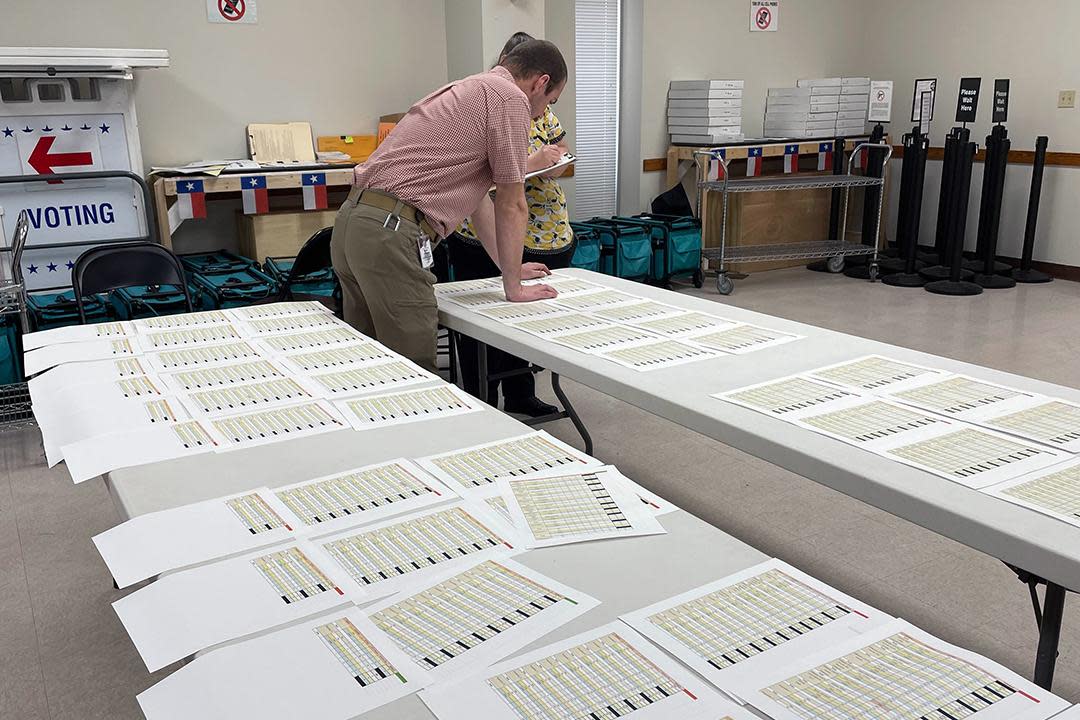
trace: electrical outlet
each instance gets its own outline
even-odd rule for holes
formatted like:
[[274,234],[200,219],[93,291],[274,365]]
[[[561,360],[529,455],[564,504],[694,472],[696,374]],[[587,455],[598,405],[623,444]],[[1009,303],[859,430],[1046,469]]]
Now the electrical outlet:
[[1060,90],[1058,96],[1058,101],[1057,108],[1074,108],[1076,104],[1076,90]]

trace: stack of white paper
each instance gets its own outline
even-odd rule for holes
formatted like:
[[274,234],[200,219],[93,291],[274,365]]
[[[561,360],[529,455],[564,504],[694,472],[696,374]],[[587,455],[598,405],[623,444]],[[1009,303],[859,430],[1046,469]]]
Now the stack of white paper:
[[672,143],[710,145],[731,142],[742,138],[741,117],[743,85],[743,80],[673,80],[670,84],[668,96],[668,128]]

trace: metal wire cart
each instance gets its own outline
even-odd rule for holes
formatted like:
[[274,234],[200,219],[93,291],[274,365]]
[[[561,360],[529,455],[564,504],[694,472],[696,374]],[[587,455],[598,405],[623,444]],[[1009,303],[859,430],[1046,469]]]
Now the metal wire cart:
[[[19,260],[25,243],[29,224],[26,212],[21,210],[16,225],[12,243],[9,247],[0,249],[0,329],[5,333],[11,333],[12,323],[17,322],[21,333],[29,332],[29,324],[25,288]],[[23,382],[0,384],[0,433],[35,426],[27,384]],[[11,353],[18,353],[17,343],[11,342]]]
[[[875,242],[869,245],[846,242],[847,212],[850,189],[855,188],[884,188],[884,174],[881,178],[849,173],[836,175],[804,175],[735,179],[729,177],[727,161],[720,153],[704,150],[694,153],[698,171],[697,196],[697,209],[704,228],[706,222],[707,192],[722,192],[722,214],[720,232],[720,247],[702,249],[703,258],[718,261],[717,290],[722,295],[730,295],[734,289],[734,284],[728,273],[727,263],[804,259],[828,259],[830,271],[839,272],[846,256],[870,255],[870,280],[877,278],[877,238],[880,232],[882,202],[879,202],[874,234]],[[763,245],[727,246],[728,194],[769,191],[806,190],[813,189],[839,189],[841,197],[841,227],[837,238],[819,241]],[[851,165],[855,165],[855,160],[860,152],[869,153],[870,149],[886,148],[881,166],[886,168],[892,153],[892,147],[869,143],[861,143],[852,150]],[[706,180],[711,160],[718,163],[717,180]]]

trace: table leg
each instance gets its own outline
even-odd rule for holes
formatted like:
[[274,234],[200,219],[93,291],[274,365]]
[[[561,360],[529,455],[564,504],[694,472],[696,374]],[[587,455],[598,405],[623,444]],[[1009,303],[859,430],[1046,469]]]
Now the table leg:
[[1065,600],[1066,591],[1062,586],[1048,582],[1044,598],[1039,633],[1039,639],[1034,672],[1034,683],[1049,691],[1052,686],[1058,650]]
[[477,340],[477,344],[478,364],[477,362],[479,383],[478,390],[478,397],[482,402],[487,403],[489,395],[488,390],[489,375],[488,370],[488,348],[487,344]]
[[551,379],[552,389],[562,405],[565,411],[567,416],[572,422],[584,441],[586,454],[592,455],[593,451],[593,442],[589,433],[586,427],[576,412],[561,386],[561,381],[558,373],[551,372]]

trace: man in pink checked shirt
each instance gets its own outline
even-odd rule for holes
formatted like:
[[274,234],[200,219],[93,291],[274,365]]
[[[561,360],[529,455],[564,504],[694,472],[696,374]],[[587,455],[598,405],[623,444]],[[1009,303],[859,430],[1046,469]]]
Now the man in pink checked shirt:
[[[557,100],[566,83],[567,67],[559,50],[550,42],[535,40],[520,44],[493,69],[447,85],[416,103],[366,162],[356,168],[354,187],[336,217],[331,246],[333,264],[342,285],[345,321],[427,369],[435,371],[437,317],[431,249],[470,216],[482,244],[500,270],[507,300],[521,302],[554,297],[557,292],[548,285],[523,286],[520,281],[550,274],[542,263],[521,263],[528,216],[524,187],[531,121]],[[496,187],[494,203],[487,201],[490,187]]]

